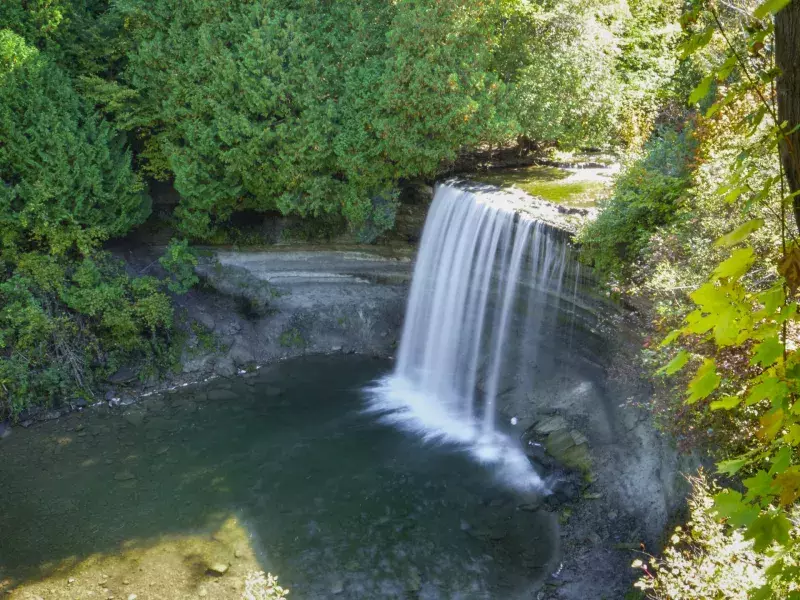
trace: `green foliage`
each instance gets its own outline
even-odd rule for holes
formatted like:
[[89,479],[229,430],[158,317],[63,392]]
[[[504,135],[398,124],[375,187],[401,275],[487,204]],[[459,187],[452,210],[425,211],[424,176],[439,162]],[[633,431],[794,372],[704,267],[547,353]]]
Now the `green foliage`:
[[516,44],[523,44],[528,54],[520,59],[523,65],[516,74],[512,95],[515,115],[525,136],[534,140],[555,140],[568,146],[587,145],[606,145],[613,137],[618,121],[622,83],[615,69],[616,40],[607,27],[598,22],[596,12],[586,10],[585,4],[574,2],[560,2],[553,5],[551,10],[543,11],[541,5],[530,3],[513,14],[510,23],[517,31],[505,33]]
[[584,256],[602,275],[618,277],[630,274],[630,267],[639,257],[657,228],[671,222],[675,217],[679,202],[690,184],[690,168],[695,149],[691,128],[679,132],[669,129],[660,129],[647,144],[644,156],[627,166],[616,182],[611,197],[600,203],[601,211],[597,219],[589,224],[580,235]]
[[159,260],[160,264],[170,274],[170,280],[167,285],[171,292],[179,294],[183,294],[200,281],[194,270],[197,265],[198,259],[188,246],[188,241],[184,240],[172,240],[168,246],[164,255]]
[[[149,205],[140,180],[131,167],[131,156],[113,128],[94,113],[94,108],[76,92],[68,75],[18,34],[0,29],[0,249],[0,416],[15,415],[33,405],[58,403],[76,395],[90,396],[96,383],[126,362],[136,360],[153,372],[174,363],[169,337],[173,326],[173,308],[159,281],[150,277],[131,277],[108,255],[98,250],[102,241],[124,234],[148,215]],[[56,11],[57,4],[41,4]],[[172,265],[181,257],[172,253]]]
[[124,54],[124,39],[120,34],[123,24],[119,14],[109,9],[110,2],[106,0],[4,0],[0,5],[0,27],[9,29],[25,39],[28,44],[42,51],[71,74],[78,76],[94,76],[108,74],[122,61]]
[[293,327],[286,330],[279,337],[279,344],[284,347],[289,348],[300,348],[305,347],[306,343],[299,329]]
[[492,10],[479,1],[335,3],[266,1],[229,3],[216,0],[191,0],[175,12],[172,1],[131,1],[122,5],[134,44],[125,78],[138,95],[133,122],[145,133],[145,169],[156,176],[173,176],[182,198],[178,212],[183,230],[192,237],[206,238],[237,209],[274,210],[304,215],[341,214],[368,240],[393,224],[396,183],[400,178],[434,174],[443,160],[454,158],[458,149],[509,136],[510,128],[498,110],[504,86],[489,69],[493,45],[486,43]]
[[[652,236],[647,249],[658,248],[660,237],[671,240],[670,266],[665,258],[650,259],[649,284],[660,293],[665,323],[680,323],[663,344],[681,348],[664,372],[679,373],[675,365],[694,364],[694,375],[683,376],[674,388],[687,387],[685,401],[703,427],[712,420],[720,431],[717,470],[739,481],[713,494],[704,488],[694,500],[693,525],[703,525],[688,538],[677,534],[656,574],[649,573],[640,583],[657,598],[800,598],[798,561],[800,534],[796,527],[800,494],[800,401],[800,355],[797,348],[797,291],[800,286],[800,248],[788,237],[796,225],[788,220],[792,199],[785,187],[776,148],[786,135],[784,126],[777,122],[772,90],[776,75],[769,52],[773,45],[772,23],[759,21],[787,4],[768,0],[748,16],[754,5],[727,12],[712,2],[694,2],[683,21],[689,32],[683,49],[686,54],[700,53],[707,62],[708,73],[689,96],[689,104],[702,104],[695,130],[700,145],[688,195],[694,202],[681,208],[674,221]],[[653,275],[652,264],[663,261],[662,273],[672,272],[671,280],[690,290],[687,305],[681,298],[665,302],[666,286]]]
[[130,154],[110,126],[100,120],[74,90],[68,76],[17,35],[7,30],[0,30],[0,140],[0,182],[0,244],[5,257],[36,247],[58,254],[64,254],[76,248],[84,252],[109,237],[122,234],[143,221],[150,209],[140,179],[132,172]]
[[[689,500],[690,517],[686,526],[676,528],[661,558],[652,557],[646,562],[637,559],[632,565],[643,572],[636,586],[647,593],[648,598],[660,600],[705,600],[711,598],[731,600],[749,600],[753,598],[794,598],[798,592],[795,584],[797,575],[800,571],[800,556],[795,551],[764,556],[764,552],[776,535],[784,539],[790,525],[785,519],[771,515],[758,516],[758,510],[754,512],[744,507],[741,493],[721,490],[702,473],[697,477],[691,478],[692,494]],[[749,537],[735,526],[753,523],[753,536]],[[778,586],[771,590],[766,584],[776,573],[780,574]],[[719,518],[720,514],[728,517],[727,523]]]
[[157,372],[173,364],[169,339],[174,317],[171,302],[159,281],[151,277],[130,278],[119,263],[106,254],[98,252],[77,262],[40,253],[34,252],[20,256],[15,269],[0,283],[0,413],[15,415],[33,405],[52,405],[71,397],[91,395],[94,385],[128,361],[149,363],[152,370]]

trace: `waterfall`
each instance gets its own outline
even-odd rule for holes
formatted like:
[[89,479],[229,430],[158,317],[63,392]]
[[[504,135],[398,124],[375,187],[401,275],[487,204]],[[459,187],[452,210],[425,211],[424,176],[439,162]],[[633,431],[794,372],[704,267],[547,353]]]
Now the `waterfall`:
[[[370,389],[370,410],[380,414],[385,421],[419,434],[426,440],[461,444],[482,462],[496,465],[500,474],[514,486],[537,489],[543,485],[517,441],[498,427],[496,403],[503,379],[512,373],[530,386],[535,384],[526,367],[535,358],[547,311],[558,311],[568,265],[570,261],[568,241],[550,231],[548,226],[514,211],[498,192],[473,192],[450,185],[438,185],[425,225],[412,283],[395,371]],[[579,274],[576,270],[572,295],[576,293]]]

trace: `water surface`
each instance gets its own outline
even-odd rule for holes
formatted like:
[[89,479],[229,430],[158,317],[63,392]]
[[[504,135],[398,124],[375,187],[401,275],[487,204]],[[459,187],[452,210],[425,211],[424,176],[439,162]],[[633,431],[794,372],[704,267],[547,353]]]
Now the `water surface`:
[[[427,445],[364,414],[361,388],[390,369],[388,362],[352,357],[296,359],[260,370],[259,374],[146,400],[127,409],[92,409],[26,430],[18,428],[0,444],[0,592],[13,589],[10,598],[125,598],[134,593],[138,599],[239,598],[247,572],[262,569],[278,575],[293,599],[462,598],[525,598],[550,568],[558,534],[549,514],[519,509],[527,499],[499,486],[494,476],[456,448]],[[220,564],[228,570],[214,576],[208,568]]]

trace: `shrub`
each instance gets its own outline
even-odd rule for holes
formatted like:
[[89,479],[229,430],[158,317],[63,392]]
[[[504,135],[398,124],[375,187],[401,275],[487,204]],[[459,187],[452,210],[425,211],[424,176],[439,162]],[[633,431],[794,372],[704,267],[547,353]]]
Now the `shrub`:
[[[18,34],[6,29],[0,31],[0,266],[0,418],[16,415],[33,404],[55,404],[76,395],[90,396],[96,383],[128,361],[143,363],[145,375],[173,364],[170,344],[174,310],[161,282],[151,277],[130,277],[120,263],[98,249],[104,240],[124,234],[144,220],[150,208],[140,180],[132,170],[130,153],[112,127],[97,116],[93,107],[76,92],[68,75]],[[182,292],[191,281],[182,262],[187,252],[185,246],[173,245],[164,262],[176,275],[172,288]]]
[[742,600],[798,597],[800,591],[787,589],[761,590],[766,581],[765,574],[772,569],[790,569],[800,573],[800,557],[792,553],[776,554],[755,551],[753,539],[745,539],[743,530],[733,528],[716,514],[714,496],[720,489],[701,472],[698,476],[689,478],[693,488],[689,503],[690,517],[685,527],[678,526],[671,537],[661,559],[651,558],[645,563],[639,559],[632,564],[644,572],[635,586],[646,592],[648,598],[659,600],[705,600],[709,599]]
[[40,253],[29,253],[21,256],[11,275],[0,282],[0,410],[13,416],[34,405],[53,405],[72,397],[90,397],[96,384],[124,364],[135,362],[144,365],[143,374],[160,372],[174,364],[175,358],[170,342],[174,316],[170,298],[165,294],[162,283],[153,277],[132,278],[126,274],[121,264],[105,253],[97,252],[77,262]]
[[580,234],[584,257],[603,275],[615,277],[630,274],[631,268],[657,228],[674,220],[680,200],[690,183],[690,168],[695,146],[690,128],[679,131],[661,128],[647,144],[644,155],[627,167],[617,180],[611,198],[601,203],[601,211],[597,219],[589,224]]

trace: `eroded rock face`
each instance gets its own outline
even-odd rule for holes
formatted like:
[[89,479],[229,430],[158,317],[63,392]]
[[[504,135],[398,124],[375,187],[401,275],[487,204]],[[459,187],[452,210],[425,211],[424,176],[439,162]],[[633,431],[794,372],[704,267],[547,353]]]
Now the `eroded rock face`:
[[[511,389],[499,399],[499,409],[519,435],[528,456],[549,482],[551,494],[543,499],[541,506],[559,516],[562,545],[562,568],[542,590],[540,598],[566,600],[602,597],[623,598],[635,576],[630,567],[634,551],[655,550],[669,518],[680,506],[687,491],[681,473],[697,468],[691,460],[679,457],[671,441],[654,428],[647,413],[636,407],[646,401],[651,391],[644,373],[638,372],[638,339],[620,311],[609,308],[593,329],[602,341],[599,347],[586,336],[588,329],[565,338],[558,335],[558,326],[543,336],[546,340],[536,359],[522,370],[528,380],[510,381]],[[517,507],[521,510],[538,509],[538,505]]]
[[213,374],[229,377],[260,364],[297,355],[337,352],[363,353],[387,356],[392,354],[398,339],[412,267],[410,248],[388,254],[383,250],[303,250],[279,248],[268,252],[219,252],[203,259],[196,269],[206,285],[206,291],[194,292],[188,307],[189,315],[195,322],[192,339],[182,361],[185,373],[195,378]]

